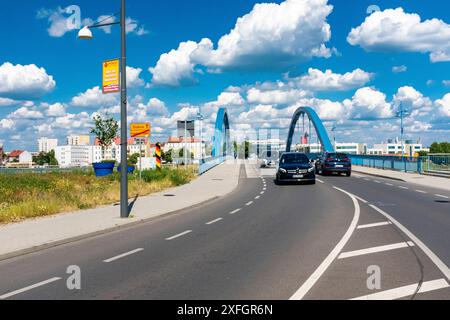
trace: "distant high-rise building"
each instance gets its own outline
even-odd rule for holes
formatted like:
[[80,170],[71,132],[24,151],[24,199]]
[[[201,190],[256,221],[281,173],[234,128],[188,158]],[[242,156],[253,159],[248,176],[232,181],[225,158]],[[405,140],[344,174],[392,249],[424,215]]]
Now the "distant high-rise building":
[[72,146],[86,146],[90,145],[90,136],[88,135],[71,135],[67,137],[67,145]]
[[40,153],[42,152],[47,153],[51,151],[54,151],[58,145],[58,140],[56,139],[51,139],[44,137],[39,139],[38,140],[38,148]]
[[195,136],[195,121],[178,121],[177,124],[177,134],[178,138],[185,137],[186,134],[186,138],[194,138]]

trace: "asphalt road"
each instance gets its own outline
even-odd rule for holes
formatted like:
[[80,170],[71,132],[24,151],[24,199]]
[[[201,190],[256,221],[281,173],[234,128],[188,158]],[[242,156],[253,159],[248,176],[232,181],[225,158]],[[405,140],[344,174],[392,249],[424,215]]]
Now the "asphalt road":
[[[350,299],[355,298],[412,299],[450,299],[448,266],[450,259],[450,209],[445,197],[450,195],[434,190],[424,190],[420,193],[412,186],[379,178],[355,177],[319,177],[320,181],[315,185],[295,185],[275,186],[272,172],[266,169],[259,178],[248,178],[243,165],[238,189],[229,196],[204,205],[115,232],[0,262],[0,299],[205,299],[220,300],[243,299]],[[68,290],[66,283],[68,266],[78,266],[81,271],[81,290]],[[374,267],[380,273],[374,289],[368,282]],[[383,213],[394,219],[393,224]]]

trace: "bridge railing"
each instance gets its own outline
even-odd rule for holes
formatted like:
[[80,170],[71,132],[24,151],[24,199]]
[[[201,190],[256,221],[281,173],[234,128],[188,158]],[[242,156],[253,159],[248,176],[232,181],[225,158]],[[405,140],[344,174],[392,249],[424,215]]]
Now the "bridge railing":
[[442,155],[431,155],[424,157],[379,156],[363,155],[349,155],[353,165],[375,168],[387,170],[392,170],[425,174],[450,176],[450,154],[444,154]]
[[229,157],[227,156],[224,156],[220,157],[212,157],[206,158],[200,161],[199,170],[199,175],[201,175],[212,169],[221,164],[225,162]]
[[411,157],[391,156],[382,156],[360,155],[349,155],[353,165],[375,168],[387,170],[393,170],[406,172],[410,172],[421,173],[422,171],[421,166],[421,162],[420,158]]

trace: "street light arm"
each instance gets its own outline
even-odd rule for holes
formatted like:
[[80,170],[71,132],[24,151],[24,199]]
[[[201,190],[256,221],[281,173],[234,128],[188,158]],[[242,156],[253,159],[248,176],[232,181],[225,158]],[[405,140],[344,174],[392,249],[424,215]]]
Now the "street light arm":
[[120,25],[120,22],[115,22],[111,23],[97,24],[87,27],[89,28],[89,29],[101,27],[116,25]]

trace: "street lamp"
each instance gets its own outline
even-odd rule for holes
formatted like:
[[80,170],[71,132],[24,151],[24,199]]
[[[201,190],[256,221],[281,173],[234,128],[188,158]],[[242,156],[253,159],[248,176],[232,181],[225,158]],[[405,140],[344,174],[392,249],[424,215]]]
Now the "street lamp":
[[121,0],[120,22],[102,23],[112,17],[110,17],[91,26],[86,26],[79,31],[78,36],[81,39],[90,39],[94,38],[90,29],[120,24],[121,30],[121,79],[120,83],[121,91],[121,168],[122,166],[121,175],[120,209],[121,218],[129,218],[128,201],[128,175],[127,164],[128,160],[127,155],[128,144],[127,137],[128,139],[127,126],[127,94],[126,71],[126,0]]

